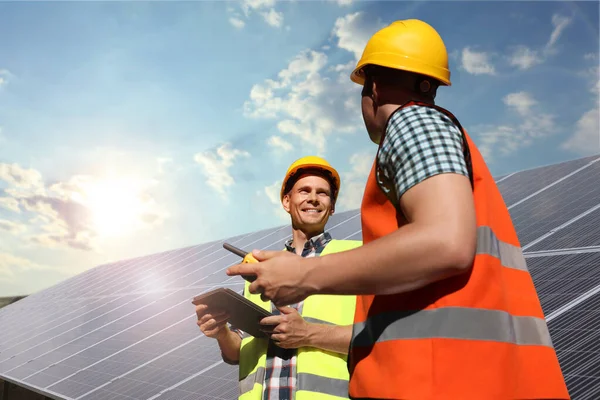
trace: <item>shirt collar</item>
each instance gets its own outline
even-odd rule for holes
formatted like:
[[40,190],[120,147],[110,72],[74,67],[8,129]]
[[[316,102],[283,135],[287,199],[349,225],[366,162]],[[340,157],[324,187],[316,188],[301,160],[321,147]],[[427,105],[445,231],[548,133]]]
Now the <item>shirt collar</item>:
[[[304,246],[304,250],[313,249],[318,249],[325,246],[332,238],[328,231],[324,231],[324,232],[311,238],[306,242]],[[289,238],[285,243],[286,250],[291,252],[295,252],[295,248],[292,246],[293,238]]]

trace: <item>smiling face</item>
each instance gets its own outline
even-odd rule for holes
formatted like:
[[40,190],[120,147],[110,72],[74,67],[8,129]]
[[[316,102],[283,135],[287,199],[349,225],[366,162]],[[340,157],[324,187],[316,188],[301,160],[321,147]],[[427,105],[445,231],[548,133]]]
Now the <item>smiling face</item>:
[[322,233],[328,220],[328,219],[334,212],[333,208],[332,193],[329,181],[320,175],[310,174],[301,174],[289,192],[284,195],[282,202],[284,209],[291,215],[293,228],[302,230],[307,235],[311,236]]

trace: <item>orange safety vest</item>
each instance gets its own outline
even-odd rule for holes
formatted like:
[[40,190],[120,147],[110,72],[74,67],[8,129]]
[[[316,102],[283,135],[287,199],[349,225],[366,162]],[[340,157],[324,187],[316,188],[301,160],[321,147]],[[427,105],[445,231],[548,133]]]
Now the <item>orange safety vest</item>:
[[[463,400],[528,399],[569,399],[568,393],[532,279],[528,271],[510,215],[501,195],[479,151],[454,116],[443,108],[422,103],[410,102],[403,106],[430,106],[446,114],[461,130],[466,143],[465,157],[470,167],[477,223],[477,239],[476,254],[472,269],[467,273],[440,281],[410,292],[390,295],[358,295],[348,362],[350,374],[349,391],[351,398]],[[375,159],[366,186],[361,207],[363,244],[368,243],[393,232],[407,222],[376,182],[377,159]]]

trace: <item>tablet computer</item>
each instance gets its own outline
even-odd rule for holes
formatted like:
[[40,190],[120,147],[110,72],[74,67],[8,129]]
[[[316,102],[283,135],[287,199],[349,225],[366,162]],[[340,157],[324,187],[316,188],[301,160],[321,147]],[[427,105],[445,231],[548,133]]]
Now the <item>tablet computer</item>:
[[260,328],[269,330],[274,326],[266,325],[260,325],[260,320],[273,314],[252,302],[240,294],[228,288],[218,288],[195,297],[192,302],[194,305],[203,304],[207,305],[210,309],[228,312],[230,317],[229,321],[232,325],[257,338],[267,338],[270,336],[260,330]]

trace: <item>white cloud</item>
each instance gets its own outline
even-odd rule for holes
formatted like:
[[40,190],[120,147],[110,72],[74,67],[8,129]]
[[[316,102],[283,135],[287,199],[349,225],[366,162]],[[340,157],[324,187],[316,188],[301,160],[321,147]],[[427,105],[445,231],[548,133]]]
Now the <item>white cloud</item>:
[[343,6],[347,6],[352,4],[353,2],[353,0],[336,0],[338,5]]
[[[582,155],[588,155],[600,153],[600,68],[596,66],[587,71],[590,82],[590,91],[593,97],[591,109],[585,112],[576,123],[574,135],[561,144],[561,148],[568,151]],[[594,57],[586,57],[589,59],[594,59]]]
[[234,26],[235,28],[240,29],[244,27],[245,26],[245,22],[241,19],[236,17],[230,17],[229,20],[230,24]]
[[555,49],[554,47],[560,36],[563,32],[566,27],[572,22],[572,18],[567,17],[556,14],[552,18],[552,22],[554,29],[551,34],[550,38],[546,45],[545,49],[547,53],[552,53]]
[[7,253],[0,253],[0,281],[12,281],[16,275],[24,271],[37,270],[58,270],[54,268],[33,262],[30,260]]
[[555,14],[552,18],[553,31],[552,31],[548,40],[544,47],[539,49],[533,49],[525,45],[521,45],[514,47],[512,53],[509,57],[509,64],[512,66],[522,70],[525,70],[542,63],[550,56],[559,53],[556,45],[560,37],[564,31],[572,22],[572,18]]
[[[39,245],[50,247],[61,247],[84,250],[96,250],[96,240],[103,237],[109,232],[104,228],[112,228],[120,235],[160,223],[168,214],[158,206],[152,196],[147,193],[148,184],[138,180],[128,180],[120,186],[116,180],[103,180],[95,177],[78,175],[74,176],[67,181],[61,181],[46,185],[40,172],[34,169],[26,169],[17,164],[0,164],[0,178],[8,184],[8,188],[3,191],[9,196],[0,198],[0,207],[25,214],[29,221],[29,237],[25,239]],[[16,230],[16,225],[3,223],[4,229]]]
[[282,182],[283,181],[277,181],[270,185],[265,187],[265,193],[269,199],[271,203],[275,204],[276,205],[281,205],[279,195],[280,197],[280,193]]
[[241,18],[245,17],[247,20],[253,12],[254,12],[261,16],[268,25],[278,28],[282,27],[284,19],[283,13],[275,10],[276,0],[243,0],[240,4],[240,6],[243,16],[231,7],[227,6],[227,11],[232,15],[229,19],[230,24],[236,28],[241,30],[245,25],[245,21]]
[[0,69],[0,87],[1,87],[7,84],[12,75],[7,69]]
[[525,116],[530,112],[532,107],[536,105],[537,103],[531,96],[528,92],[520,92],[512,93],[506,96],[503,100],[505,104],[516,109],[517,112],[523,116]]
[[0,207],[5,209],[19,213],[20,213],[19,203],[16,198],[10,197],[0,197]]
[[274,0],[243,0],[241,6],[245,14],[247,15],[249,14],[251,10],[258,10],[275,6],[276,1]]
[[250,155],[247,151],[236,149],[232,149],[230,143],[225,143],[217,148],[215,152],[207,151],[202,153],[198,153],[194,156],[194,160],[203,167],[203,172],[207,179],[207,184],[217,191],[223,198],[227,198],[226,189],[235,183],[234,179],[228,171],[233,165],[235,160],[240,157],[249,157]]
[[490,55],[484,52],[479,52],[471,50],[469,47],[465,47],[462,52],[461,63],[464,70],[471,74],[477,75],[484,74],[495,75],[496,72],[494,67],[491,63],[489,59]]
[[366,182],[374,160],[375,151],[369,152],[361,152],[353,154],[348,161],[353,168],[346,173],[342,173],[341,180],[341,190],[339,195],[337,208],[342,211],[359,208],[361,204],[363,194]]
[[338,18],[335,23],[332,34],[337,38],[337,46],[354,54],[356,62],[360,58],[367,42],[374,33],[385,26],[380,20],[373,20],[365,14],[361,12],[357,12]]
[[14,187],[11,191],[14,195],[33,194],[44,194],[42,175],[36,170],[30,168],[26,169],[15,163],[12,164],[0,163],[0,180],[3,180]]
[[584,55],[584,59],[587,60],[598,60],[599,56],[599,54],[597,53],[588,53]]
[[283,209],[280,198],[280,193],[282,182],[281,180],[275,182],[271,185],[265,187],[264,192],[268,199],[274,206],[273,211],[277,218],[283,221],[288,222],[290,217],[288,213]]
[[17,222],[7,220],[3,219],[0,219],[0,229],[3,230],[7,231],[14,234],[22,233],[22,232],[26,231],[26,227],[24,224]]
[[600,111],[598,107],[594,108],[589,110],[577,121],[575,132],[568,140],[563,143],[561,147],[566,150],[574,152],[583,155],[588,155],[600,153]]
[[271,136],[268,140],[268,144],[273,147],[284,152],[288,152],[292,150],[293,146],[288,142],[284,140],[281,136]]
[[496,126],[483,126],[477,127],[474,131],[478,132],[480,145],[479,149],[488,162],[492,162],[498,155],[505,156],[532,144],[534,140],[544,138],[557,132],[555,121],[555,116],[545,113],[541,110],[537,101],[533,98],[531,94],[522,91],[506,95],[503,99],[504,104],[508,107],[509,111],[514,112],[518,117],[519,122],[512,124],[507,124]]
[[262,12],[261,13],[261,14],[268,25],[275,27],[281,27],[283,23],[283,13],[275,11],[276,10],[272,8],[268,10],[270,11]]
[[509,64],[522,70],[528,69],[543,62],[543,60],[537,51],[531,49],[526,46],[520,45],[515,48],[512,55],[509,58]]
[[[244,116],[251,118],[277,119],[276,126],[281,135],[281,140],[271,137],[267,140],[270,146],[280,149],[289,149],[298,142],[303,145],[302,151],[324,156],[328,138],[334,135],[354,132],[364,128],[361,117],[360,106],[360,88],[349,80],[349,73],[357,61],[351,60],[340,65],[330,64],[327,56],[324,52],[306,49],[290,60],[287,67],[280,71],[275,79],[268,79],[252,87],[249,98],[244,104]],[[361,13],[353,13],[337,19],[332,32],[332,41],[337,43],[338,47],[349,52],[358,58],[369,37],[382,26],[381,22],[371,20]]]
[[254,85],[250,93],[250,99],[244,103],[244,115],[251,118],[279,119],[276,126],[283,135],[281,140],[291,144],[291,139],[294,138],[304,144],[306,151],[323,155],[326,149],[327,137],[333,134],[351,132],[360,127],[360,107],[349,109],[348,104],[341,100],[354,97],[359,101],[358,87],[350,82],[347,75],[340,80],[323,75],[328,61],[327,56],[323,53],[312,50],[305,50],[295,57],[283,71],[279,72],[277,80],[267,79],[261,84]]

